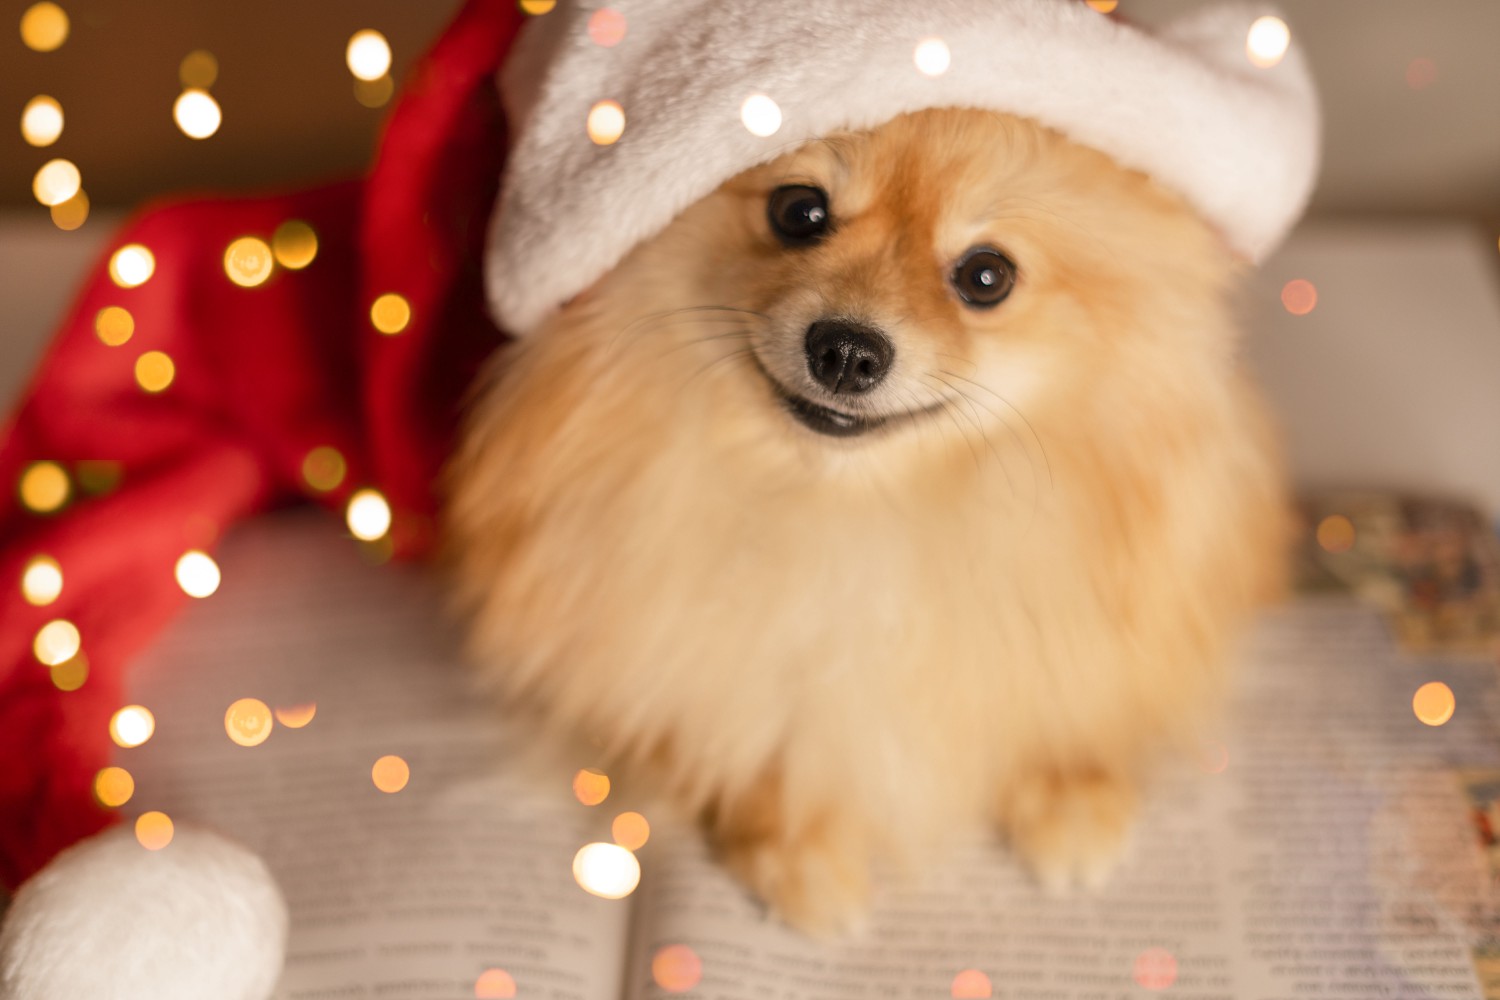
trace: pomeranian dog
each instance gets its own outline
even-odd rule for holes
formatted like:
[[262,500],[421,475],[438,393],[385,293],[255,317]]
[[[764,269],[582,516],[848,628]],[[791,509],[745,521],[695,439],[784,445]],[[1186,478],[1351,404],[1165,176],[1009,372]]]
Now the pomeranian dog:
[[1148,764],[1166,748],[1191,745],[1221,686],[1228,646],[1257,602],[1275,592],[1282,571],[1283,479],[1263,406],[1239,369],[1229,297],[1241,266],[1218,234],[1181,200],[1150,179],[1028,120],[980,110],[933,110],[906,115],[870,132],[829,136],[740,175],[682,214],[529,338],[499,356],[479,392],[452,474],[447,533],[479,667],[504,691],[542,705],[549,721],[599,741],[616,765],[641,768],[702,819],[726,862],[791,925],[818,932],[845,927],[863,911],[874,857],[915,863],[967,824],[992,823],[1048,886],[1096,885],[1119,857]]

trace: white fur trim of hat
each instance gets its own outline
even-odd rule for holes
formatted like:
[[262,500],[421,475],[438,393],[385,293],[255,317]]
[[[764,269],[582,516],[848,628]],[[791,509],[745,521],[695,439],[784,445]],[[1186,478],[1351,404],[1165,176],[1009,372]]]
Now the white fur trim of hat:
[[[1244,256],[1258,263],[1280,242],[1305,207],[1317,170],[1320,123],[1313,83],[1295,45],[1273,67],[1256,66],[1246,53],[1250,27],[1273,8],[1241,3],[1200,8],[1153,33],[1096,12],[1079,0],[612,0],[611,9],[624,19],[625,37],[608,48],[590,37],[589,20],[602,3],[563,0],[527,25],[501,77],[513,145],[490,235],[485,281],[493,315],[505,330],[523,336],[614,267],[635,245],[658,234],[683,210],[738,173],[828,133],[872,128],[905,113],[942,106],[991,109],[1029,117],[1156,179],[1185,198]],[[596,144],[586,127],[591,108],[601,101],[615,101],[624,112],[624,130],[613,144]],[[755,95],[771,98],[781,116],[771,135],[754,135],[741,117],[745,101]],[[940,39],[949,57],[946,69],[932,76],[920,69],[913,54],[926,39]]]

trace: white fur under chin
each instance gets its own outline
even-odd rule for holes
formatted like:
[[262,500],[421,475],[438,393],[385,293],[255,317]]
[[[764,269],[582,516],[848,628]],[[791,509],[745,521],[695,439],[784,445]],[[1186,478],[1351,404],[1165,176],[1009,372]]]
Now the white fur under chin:
[[129,827],[121,825],[67,849],[20,889],[0,931],[0,1000],[261,1000],[271,995],[282,966],[288,922],[286,904],[262,860],[250,851],[206,830],[178,827],[169,846],[159,851],[146,851],[135,839]]

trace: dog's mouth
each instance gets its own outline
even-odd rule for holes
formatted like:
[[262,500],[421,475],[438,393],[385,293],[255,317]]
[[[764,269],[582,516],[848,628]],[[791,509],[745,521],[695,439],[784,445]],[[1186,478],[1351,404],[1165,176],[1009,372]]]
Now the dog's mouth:
[[756,366],[786,411],[803,426],[817,433],[832,437],[855,437],[935,412],[943,406],[940,401],[917,410],[905,411],[894,414],[879,414],[865,415],[852,413],[817,403],[786,388],[755,358]]

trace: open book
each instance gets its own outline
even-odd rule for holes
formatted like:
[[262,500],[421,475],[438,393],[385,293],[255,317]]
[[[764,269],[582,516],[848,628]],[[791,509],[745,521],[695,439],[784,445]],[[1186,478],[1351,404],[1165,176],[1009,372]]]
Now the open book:
[[[717,867],[694,831],[642,806],[654,829],[639,852],[641,885],[619,901],[590,896],[573,879],[573,855],[588,841],[608,841],[620,796],[586,807],[571,792],[573,761],[554,773],[528,753],[524,730],[470,691],[432,581],[415,571],[370,565],[328,519],[298,515],[264,520],[230,539],[221,553],[222,589],[190,610],[134,673],[131,699],[154,712],[157,732],[146,744],[116,755],[137,781],[126,812],[164,811],[176,821],[209,823],[260,850],[283,887],[293,914],[288,960],[278,996],[286,1000],[503,996],[593,1000],[681,995],[708,998],[1125,998],[1500,997],[1500,946],[1493,937],[1500,853],[1490,821],[1500,825],[1500,693],[1493,661],[1401,659],[1379,614],[1345,597],[1304,598],[1268,616],[1249,643],[1229,722],[1200,765],[1161,775],[1125,866],[1102,895],[1048,899],[999,846],[975,832],[919,884],[884,882],[864,936],[834,945],[814,943],[768,919],[759,904]],[[262,744],[242,747],[226,736],[225,710],[247,696],[281,708],[316,703],[314,718],[298,729],[278,722]],[[1450,722],[1427,726],[1413,714],[1413,692],[1426,681],[1445,682],[1457,700]],[[409,781],[394,794],[375,788],[371,766],[387,754],[409,764]]]

